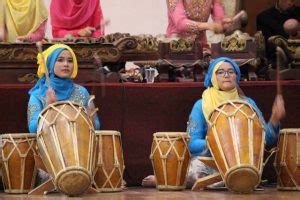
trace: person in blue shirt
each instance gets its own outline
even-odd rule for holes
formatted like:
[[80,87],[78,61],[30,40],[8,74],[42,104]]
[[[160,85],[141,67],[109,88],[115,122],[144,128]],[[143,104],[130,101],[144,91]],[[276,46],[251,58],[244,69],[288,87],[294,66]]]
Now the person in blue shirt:
[[[215,171],[207,166],[198,159],[199,156],[205,156],[212,157],[206,144],[206,137],[208,128],[207,123],[209,115],[219,104],[228,100],[243,100],[251,104],[258,114],[259,118],[265,129],[266,133],[266,142],[267,146],[272,146],[276,141],[280,130],[279,125],[280,121],[285,115],[284,101],[281,95],[277,95],[273,104],[271,117],[269,122],[265,123],[261,112],[255,103],[252,99],[238,93],[238,86],[241,75],[239,67],[232,59],[225,57],[220,57],[212,62],[209,67],[205,78],[204,85],[207,89],[202,93],[202,98],[195,103],[190,114],[188,123],[187,124],[187,132],[190,136],[189,149],[192,155],[192,158],[187,178],[187,187],[191,187],[198,178],[204,177],[214,172]],[[143,179],[142,186],[155,186],[155,177],[151,175]],[[214,185],[215,186],[221,186],[225,184],[221,182]]]
[[266,143],[267,147],[274,145],[278,137],[280,128],[279,125],[280,121],[285,115],[284,101],[282,95],[277,95],[273,104],[271,117],[268,123],[265,122],[261,112],[255,103],[251,98],[241,95],[238,91],[239,87],[238,86],[241,75],[239,67],[232,59],[225,57],[220,57],[212,62],[205,77],[204,85],[207,89],[202,93],[202,98],[195,103],[190,114],[188,123],[187,124],[187,132],[190,136],[189,149],[192,155],[191,169],[195,173],[188,176],[192,176],[196,179],[211,173],[211,172],[202,162],[197,159],[198,156],[211,156],[206,143],[206,138],[208,126],[207,123],[209,115],[219,104],[228,100],[243,100],[249,103],[256,111],[261,122],[265,128],[266,136]]
[[[82,86],[78,85],[73,82],[73,79],[77,76],[78,68],[77,60],[75,54],[72,49],[68,46],[63,44],[55,44],[50,47],[42,53],[44,58],[42,58],[41,54],[38,54],[38,65],[39,65],[37,74],[39,79],[35,86],[29,91],[30,98],[28,104],[27,112],[28,122],[28,128],[30,133],[37,133],[38,119],[39,113],[48,105],[57,101],[64,101],[66,100],[80,104],[86,108],[89,114],[95,113],[94,112],[95,107],[93,101],[90,100],[90,95],[86,88]],[[95,125],[95,129],[100,130],[100,122],[98,116],[94,115],[95,116],[91,116]],[[45,67],[47,67],[51,86],[48,85],[45,75],[46,71]]]

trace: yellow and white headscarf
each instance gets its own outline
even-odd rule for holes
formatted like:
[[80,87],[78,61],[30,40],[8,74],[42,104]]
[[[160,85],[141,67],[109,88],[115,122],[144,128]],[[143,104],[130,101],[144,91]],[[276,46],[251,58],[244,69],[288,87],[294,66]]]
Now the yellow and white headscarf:
[[235,68],[238,68],[237,64],[232,60],[228,58],[224,57],[223,57],[216,60],[209,66],[209,68],[208,72],[205,78],[205,83],[204,83],[207,88],[203,93],[202,96],[202,108],[205,119],[208,120],[210,113],[216,109],[218,105],[228,100],[240,99],[237,88],[235,88],[229,91],[221,91],[218,85],[216,77],[216,72],[223,62],[228,62],[232,64],[238,76],[238,80],[236,81],[239,81],[240,77],[240,70]]
[[2,21],[6,24],[7,34],[7,42],[15,42],[17,36],[27,35],[28,33],[32,33],[36,31],[40,26],[44,22],[48,19],[48,11],[45,6],[43,0],[0,0],[3,1],[3,10],[0,11],[2,14],[0,15],[2,19],[0,19]]
[[37,73],[38,77],[40,78],[44,75],[46,71],[45,68],[45,64],[46,62],[47,63],[48,56],[52,54],[53,51],[59,48],[63,48],[67,49],[70,53],[72,57],[73,61],[73,71],[70,78],[74,78],[73,79],[77,76],[78,70],[78,65],[76,56],[73,50],[68,46],[64,44],[56,44],[49,47],[49,48],[42,52],[44,59],[45,62],[43,62],[41,54],[39,53],[37,57],[38,70]]

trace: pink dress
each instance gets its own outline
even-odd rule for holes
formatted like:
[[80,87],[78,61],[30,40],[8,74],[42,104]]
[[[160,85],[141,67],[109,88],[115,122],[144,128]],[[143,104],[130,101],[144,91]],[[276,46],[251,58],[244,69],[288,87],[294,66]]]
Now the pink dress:
[[[180,37],[190,39],[195,39],[197,35],[197,23],[202,22],[204,23],[208,21],[210,14],[212,14],[213,20],[217,22],[221,22],[224,16],[224,10],[222,4],[213,0],[167,0],[168,14],[168,25],[166,33],[169,36],[176,33]],[[206,35],[202,33],[202,41],[205,46],[207,43]]]
[[78,32],[82,29],[88,26],[96,28],[96,31],[93,32],[92,37],[99,37],[104,35],[104,28],[100,25],[103,20],[103,16],[102,11],[99,0],[52,0],[50,6],[50,11],[52,30],[52,34],[53,38],[63,38],[67,34],[71,34],[79,38]]

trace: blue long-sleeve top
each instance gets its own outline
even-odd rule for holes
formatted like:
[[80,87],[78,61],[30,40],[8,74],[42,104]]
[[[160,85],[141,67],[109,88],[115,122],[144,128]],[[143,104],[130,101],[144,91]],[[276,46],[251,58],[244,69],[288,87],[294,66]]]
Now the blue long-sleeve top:
[[[45,107],[46,103],[46,99],[41,97],[38,97],[34,95],[30,95],[30,97],[27,110],[28,124],[28,128],[30,133],[36,133],[37,131],[38,121],[38,117],[40,113]],[[88,103],[90,95],[88,91],[87,91],[85,87],[75,84],[74,85],[74,89],[69,99],[65,99],[72,102],[78,103],[86,108],[88,107]],[[98,116],[96,115],[94,119],[95,130],[99,130],[100,128],[100,121]]]
[[[193,157],[196,156],[211,156],[206,144],[206,138],[208,126],[203,113],[202,106],[202,99],[199,99],[194,105],[189,117],[189,120],[187,124],[187,132],[190,136],[189,149]],[[266,145],[269,146],[273,145],[276,141],[280,130],[279,126],[274,126],[271,122],[270,120],[267,124],[264,120],[261,112],[255,103],[252,99],[247,97],[243,97],[243,100],[246,100],[257,112],[259,118],[265,129],[266,135]]]

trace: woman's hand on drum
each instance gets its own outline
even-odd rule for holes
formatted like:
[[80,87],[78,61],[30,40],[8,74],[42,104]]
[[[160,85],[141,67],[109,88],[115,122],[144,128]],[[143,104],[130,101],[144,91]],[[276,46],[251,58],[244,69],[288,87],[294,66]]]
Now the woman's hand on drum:
[[96,31],[96,28],[88,26],[86,27],[85,28],[80,30],[78,33],[79,36],[84,37],[89,37],[94,33],[92,32]]
[[55,92],[52,87],[48,87],[50,88],[46,91],[46,105],[48,105],[57,101],[57,99],[55,93]]
[[274,101],[272,109],[271,119],[270,119],[273,125],[278,125],[280,121],[285,115],[285,110],[284,101],[282,95],[277,95]]
[[89,115],[92,119],[94,117],[98,109],[96,109],[94,103],[92,102],[90,103],[89,104],[87,108],[87,111],[88,117]]

